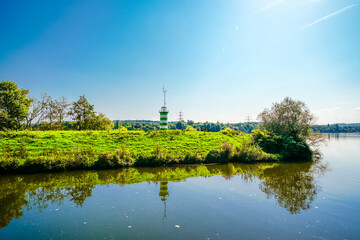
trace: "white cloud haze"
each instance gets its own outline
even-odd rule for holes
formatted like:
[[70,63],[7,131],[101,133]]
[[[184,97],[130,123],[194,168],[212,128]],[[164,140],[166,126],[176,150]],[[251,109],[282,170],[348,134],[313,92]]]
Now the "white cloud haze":
[[325,16],[305,26],[301,28],[302,30],[314,25],[329,18],[337,15],[357,5],[355,4],[351,4],[353,5],[350,5],[339,10]]

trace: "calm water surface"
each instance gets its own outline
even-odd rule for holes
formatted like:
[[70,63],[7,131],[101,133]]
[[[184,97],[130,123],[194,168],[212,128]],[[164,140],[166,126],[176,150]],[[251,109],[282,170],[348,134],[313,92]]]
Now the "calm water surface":
[[6,176],[0,176],[0,239],[170,239],[360,239],[360,134],[349,134],[347,135],[331,135],[327,145],[322,148],[323,158],[319,163],[246,165],[238,164],[161,168],[146,168],[99,171],[81,171],[64,173]]

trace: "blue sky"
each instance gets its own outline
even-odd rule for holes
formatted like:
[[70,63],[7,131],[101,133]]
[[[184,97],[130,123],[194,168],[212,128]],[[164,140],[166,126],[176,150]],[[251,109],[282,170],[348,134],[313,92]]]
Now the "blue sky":
[[164,83],[168,91],[169,120],[176,120],[180,109],[185,113],[185,119],[200,121],[243,122],[248,114],[254,121],[258,113],[287,96],[304,101],[318,117],[318,123],[351,122],[360,122],[360,0],[352,0],[213,0],[115,1],[75,0],[45,1],[3,1],[0,10],[0,80],[14,81],[22,88],[29,89],[32,96],[39,97],[44,91],[56,99],[63,95],[71,102],[84,93],[97,112],[102,112],[112,119],[159,119],[158,111],[162,105],[162,87]]

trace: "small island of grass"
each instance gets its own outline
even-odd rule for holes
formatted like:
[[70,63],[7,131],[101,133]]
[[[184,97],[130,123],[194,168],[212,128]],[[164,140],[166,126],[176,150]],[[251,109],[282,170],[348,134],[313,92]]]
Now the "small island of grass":
[[[0,131],[0,173],[55,171],[75,169],[94,169],[139,166],[152,166],[180,164],[202,164],[237,162],[247,163],[291,161],[311,161],[314,155],[309,146],[309,141],[315,143],[322,138],[311,132],[310,126],[314,118],[303,102],[286,98],[280,103],[275,103],[270,110],[265,110],[258,116],[262,123],[250,134],[231,129],[227,129],[217,132],[197,131],[190,126],[186,130],[146,131],[129,131],[125,128],[113,131],[114,123],[102,114],[95,113],[93,105],[87,102],[85,96],[81,96],[78,102],[73,102],[70,112],[66,110],[69,105],[64,101],[54,101],[46,95],[43,101],[33,103],[33,99],[27,99],[28,90],[18,89],[15,83],[3,80],[0,84]],[[64,126],[64,118],[68,114],[75,120],[69,125],[79,130],[61,130]],[[42,119],[41,115],[45,119],[49,118],[50,122],[43,121],[40,125],[30,123],[37,118]],[[38,104],[33,107],[29,112],[30,104]],[[39,126],[43,131],[35,130]]]
[[306,143],[296,141],[270,133],[265,130],[255,130],[253,134],[247,134],[237,131],[227,129],[220,132],[181,131],[177,130],[144,132],[140,131],[8,131],[0,132],[0,168],[2,172],[31,172],[78,169],[111,168],[133,166],[158,166],[164,164],[188,164],[242,162],[247,163],[290,161],[294,160],[309,161],[312,156],[312,152]]

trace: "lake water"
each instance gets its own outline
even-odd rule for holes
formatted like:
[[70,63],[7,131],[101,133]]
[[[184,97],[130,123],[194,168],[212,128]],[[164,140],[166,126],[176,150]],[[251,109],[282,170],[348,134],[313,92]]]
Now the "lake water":
[[0,176],[0,239],[350,239],[360,239],[360,134],[330,135],[327,145],[322,147],[323,159],[317,163],[271,164],[244,165],[240,164],[127,169],[99,171],[79,171],[63,173],[5,176]]

